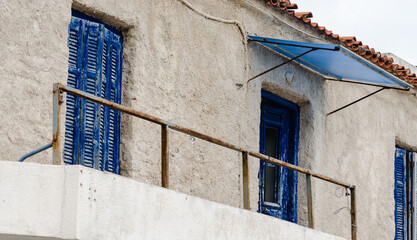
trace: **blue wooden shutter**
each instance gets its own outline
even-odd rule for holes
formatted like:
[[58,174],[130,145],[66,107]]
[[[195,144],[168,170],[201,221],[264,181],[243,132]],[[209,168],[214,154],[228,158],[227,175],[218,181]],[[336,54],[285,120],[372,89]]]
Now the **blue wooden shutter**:
[[395,221],[396,231],[395,240],[405,240],[406,238],[407,221],[406,216],[407,216],[406,211],[406,150],[398,147],[397,146],[395,156],[395,184],[394,188],[395,208]]
[[[122,45],[122,36],[120,32],[96,20],[74,11],[76,15],[72,17],[69,29],[69,37],[68,44],[70,53],[68,85],[86,92],[117,103],[121,103]],[[78,164],[119,174],[120,170],[119,150],[120,140],[120,112],[111,109],[89,101],[68,95],[67,100],[67,111],[64,152],[64,162],[70,164]]]
[[[67,84],[68,86],[79,89],[80,85],[81,71],[82,63],[83,41],[84,22],[81,19],[73,17],[70,22],[69,31],[68,48],[69,46],[69,64]],[[67,95],[66,104],[67,109],[66,111],[65,134],[65,140],[63,158],[64,162],[68,164],[78,164],[78,147],[79,125],[79,98],[69,94]]]
[[[101,91],[100,96],[109,100],[121,104],[121,92],[122,56],[122,37],[120,33],[109,29],[104,29],[103,65]],[[119,148],[120,142],[120,112],[106,107],[101,107],[100,124],[100,136],[103,140],[100,145],[100,157],[99,161],[100,169],[116,173],[120,173],[120,159],[119,161],[120,152]]]
[[[121,36],[111,32],[108,39],[111,44],[109,54],[110,60],[108,63],[110,71],[110,80],[108,85],[109,87],[109,100],[121,104],[121,75],[122,71],[121,67],[122,53],[122,40]],[[108,133],[108,160],[106,164],[106,170],[111,172],[118,173],[120,172],[119,161],[119,157],[120,153],[119,149],[120,141],[120,112],[109,108],[108,120],[108,124],[109,128]]]
[[[100,31],[100,24],[91,21],[87,21],[86,26],[86,30],[84,36],[84,41],[85,45],[83,57],[83,69],[81,77],[82,86],[81,90],[97,96],[100,91],[100,83],[102,44],[102,39]],[[98,154],[99,138],[98,132],[99,114],[99,105],[87,100],[81,99],[81,118],[80,151],[80,164],[90,167],[97,168],[98,164],[97,158]]]

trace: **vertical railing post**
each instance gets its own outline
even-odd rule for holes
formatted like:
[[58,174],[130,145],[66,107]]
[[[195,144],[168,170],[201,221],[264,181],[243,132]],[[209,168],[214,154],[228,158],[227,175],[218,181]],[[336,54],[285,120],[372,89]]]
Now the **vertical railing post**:
[[161,167],[162,171],[161,176],[161,183],[162,187],[167,188],[169,188],[169,139],[168,126],[164,124],[165,125],[161,125]]
[[243,204],[245,209],[250,210],[250,201],[249,182],[249,167],[248,156],[248,152],[242,152],[242,160],[243,178]]
[[355,187],[351,187],[350,189],[351,203],[351,232],[352,240],[356,240],[357,238],[357,234],[356,209],[356,202]]
[[52,155],[53,164],[59,165],[62,161],[62,151],[61,147],[60,130],[61,106],[63,101],[62,97],[61,86],[58,82],[53,85],[53,136],[52,140],[53,156]]
[[306,174],[306,182],[307,196],[308,214],[308,227],[310,228],[314,228],[314,222],[313,207],[312,188],[311,178],[311,174]]

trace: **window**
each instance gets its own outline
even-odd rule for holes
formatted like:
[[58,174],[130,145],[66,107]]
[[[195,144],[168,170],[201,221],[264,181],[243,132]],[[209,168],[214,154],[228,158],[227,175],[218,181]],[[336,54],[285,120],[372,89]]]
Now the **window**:
[[[260,152],[267,155],[295,165],[297,165],[298,137],[299,107],[295,104],[274,95],[266,91],[262,91],[260,138]],[[296,223],[297,215],[297,173],[293,171],[267,163],[261,160],[260,165],[259,177],[260,183],[259,200],[259,212]]]
[[[69,27],[69,37],[68,41],[69,53],[69,64],[67,85],[94,95],[117,103],[121,102],[122,47],[122,34],[115,29],[99,21],[74,10]],[[120,112],[68,94],[66,104],[67,109],[65,127],[64,162],[68,164],[78,164],[119,174],[120,170],[119,154],[120,136]]]
[[415,215],[414,211],[415,207],[415,198],[416,194],[415,189],[415,180],[416,180],[414,164],[415,160],[415,154],[400,147],[396,147],[395,160],[395,184],[394,188],[395,208],[395,225],[396,233],[395,240],[416,240],[415,226]]

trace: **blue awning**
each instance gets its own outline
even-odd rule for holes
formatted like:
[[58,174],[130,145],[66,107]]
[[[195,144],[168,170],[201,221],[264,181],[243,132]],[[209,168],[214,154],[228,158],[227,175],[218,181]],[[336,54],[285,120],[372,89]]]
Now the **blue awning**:
[[252,36],[248,36],[250,40],[258,42],[263,45],[288,58],[294,58],[302,54],[302,57],[292,60],[323,75],[326,79],[352,82],[385,87],[389,88],[408,89],[412,86],[401,80],[375,65],[363,59],[344,47],[339,45],[325,44],[309,43]]

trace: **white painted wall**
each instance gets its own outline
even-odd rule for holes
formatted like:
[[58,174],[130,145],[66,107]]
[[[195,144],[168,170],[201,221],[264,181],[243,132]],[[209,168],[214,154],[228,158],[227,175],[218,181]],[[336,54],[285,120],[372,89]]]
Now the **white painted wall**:
[[14,240],[69,239],[89,240],[98,239],[102,240],[157,239],[256,239],[309,240],[340,240],[344,239],[274,218],[244,210],[216,203],[158,187],[145,184],[123,177],[90,169],[82,166],[58,166],[0,161],[0,168],[1,183],[0,192],[0,239]]

